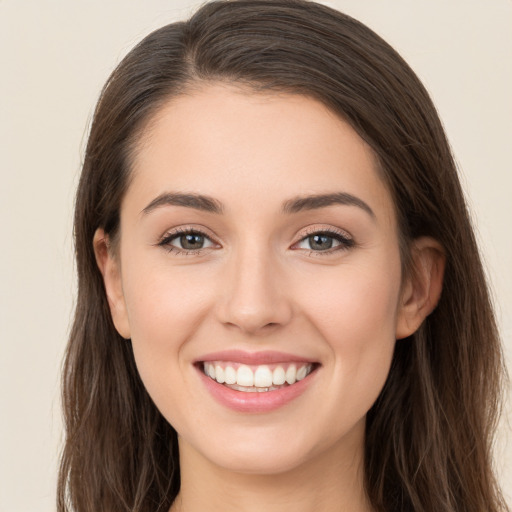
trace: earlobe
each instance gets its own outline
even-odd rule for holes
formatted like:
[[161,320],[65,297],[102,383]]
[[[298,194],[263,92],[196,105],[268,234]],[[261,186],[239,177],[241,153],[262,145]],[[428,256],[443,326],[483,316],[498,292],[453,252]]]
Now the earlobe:
[[98,228],[95,233],[93,240],[93,244],[97,265],[102,275],[106,294],[111,313],[112,319],[116,329],[123,338],[128,339],[131,337],[128,319],[122,286],[121,272],[118,260],[112,252],[112,250],[109,246],[109,239],[103,229]]
[[435,308],[440,299],[442,290],[445,265],[445,254],[443,248],[435,239],[428,237],[422,237],[414,240],[411,249],[413,267],[411,272],[404,282],[397,316],[396,339],[400,339],[410,336],[418,329],[425,319]]

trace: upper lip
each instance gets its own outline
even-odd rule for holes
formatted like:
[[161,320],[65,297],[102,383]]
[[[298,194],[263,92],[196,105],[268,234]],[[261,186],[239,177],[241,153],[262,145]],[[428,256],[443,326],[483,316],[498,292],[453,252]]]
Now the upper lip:
[[302,363],[311,363],[316,362],[311,359],[296,355],[277,351],[269,351],[249,352],[238,350],[225,350],[206,354],[195,361],[196,363],[214,361],[229,361],[249,365],[257,365],[283,363],[293,362]]

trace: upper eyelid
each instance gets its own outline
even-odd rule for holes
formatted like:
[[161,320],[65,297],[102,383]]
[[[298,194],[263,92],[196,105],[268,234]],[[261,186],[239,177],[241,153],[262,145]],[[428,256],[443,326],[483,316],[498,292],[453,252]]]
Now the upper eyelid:
[[343,229],[331,226],[312,225],[305,228],[306,232],[300,231],[296,236],[298,242],[312,235],[320,233],[325,233],[331,235],[337,235],[342,237],[348,240],[353,240],[352,235],[347,231]]
[[190,225],[188,226],[178,226],[174,228],[167,229],[164,233],[159,239],[159,243],[172,238],[177,237],[181,235],[191,233],[195,233],[199,234],[208,238],[213,242],[218,243],[218,239],[210,230],[203,226]]
[[173,253],[177,256],[183,255],[188,256],[199,256],[216,248],[214,247],[204,247],[196,249],[187,249],[174,246],[171,242],[179,237],[189,233],[198,234],[209,240],[212,244],[212,246],[220,246],[219,242],[214,237],[210,235],[203,229],[179,226],[178,227],[166,230],[164,234],[157,242],[155,246],[165,249],[170,253]]
[[[298,234],[295,242],[290,247],[291,250],[300,250],[305,251],[312,256],[327,257],[336,255],[340,252],[355,247],[356,243],[353,237],[350,233],[343,229],[332,226],[311,225],[307,227],[306,233],[303,232]],[[315,234],[323,234],[338,241],[339,245],[323,251],[296,247],[300,244]]]

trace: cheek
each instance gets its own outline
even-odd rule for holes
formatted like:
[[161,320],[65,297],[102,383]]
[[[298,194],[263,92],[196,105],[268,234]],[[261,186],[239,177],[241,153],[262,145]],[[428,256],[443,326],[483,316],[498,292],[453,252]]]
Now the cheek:
[[363,408],[355,414],[365,413],[373,403],[382,389],[388,374],[394,349],[397,312],[400,289],[400,265],[389,265],[379,270],[379,266],[344,268],[340,275],[326,280],[323,294],[316,294],[310,298],[304,308],[309,314],[309,320],[327,343],[327,348],[334,363],[328,370],[332,372],[331,378],[342,394],[346,394],[346,403],[355,408]]
[[369,261],[367,264],[347,265],[321,276],[316,275],[314,291],[306,284],[299,293],[304,297],[303,310],[309,312],[311,319],[326,338],[332,342],[334,346],[346,342],[362,348],[367,344],[372,344],[379,339],[394,336],[400,289],[400,264],[377,265]]
[[[185,360],[181,355],[183,348],[194,335],[195,330],[200,326],[211,302],[211,287],[205,286],[204,277],[186,267],[170,269],[168,265],[143,264],[134,257],[125,267],[124,292],[132,339],[132,344],[137,367],[145,386],[156,401],[158,397],[153,395],[161,392],[165,394],[174,383],[183,379]],[[170,393],[163,402],[167,402],[171,397]]]
[[210,301],[211,288],[208,284],[208,271],[191,266],[178,267],[169,265],[166,261],[155,263],[152,259],[134,258],[124,270],[123,287],[130,324],[134,337],[145,339],[148,343],[156,342],[162,338],[169,343],[175,338],[179,338],[180,331],[191,323],[200,319]]
[[[178,432],[188,431],[190,427],[188,418],[195,418],[195,428],[201,428],[202,417],[197,418],[197,412],[194,408],[196,403],[190,371],[186,366],[191,362],[183,355],[197,328],[201,323],[205,313],[207,299],[203,290],[194,279],[184,277],[184,272],[174,272],[170,276],[168,269],[153,267],[145,272],[137,271],[144,277],[131,282],[127,279],[125,293],[132,336],[132,345],[137,369],[147,391],[162,414]],[[204,430],[209,426],[203,425]]]

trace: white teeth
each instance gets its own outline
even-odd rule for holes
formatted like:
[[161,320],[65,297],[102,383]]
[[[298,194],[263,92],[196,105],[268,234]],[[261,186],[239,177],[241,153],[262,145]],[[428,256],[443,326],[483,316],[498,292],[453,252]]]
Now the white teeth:
[[273,386],[271,387],[248,387],[240,386],[236,384],[228,386],[232,389],[239,391],[251,393],[258,392],[266,392],[276,390],[280,388],[278,387]]
[[254,374],[254,385],[261,388],[268,387],[272,386],[273,382],[273,375],[268,366],[259,366]]
[[220,365],[216,365],[215,368],[215,378],[217,382],[222,384],[223,383],[225,382],[225,373],[223,369]]
[[274,386],[275,385],[283,385],[286,381],[286,375],[284,370],[283,367],[279,366],[274,369],[272,378]]
[[291,385],[295,383],[296,381],[296,369],[295,365],[290,365],[286,371],[285,378],[286,378],[286,382]]
[[297,381],[299,381],[305,378],[307,374],[307,367],[305,366],[303,366],[297,370],[296,377]]
[[233,389],[246,390],[245,388],[252,388],[253,391],[267,391],[278,389],[276,386],[281,386],[285,384],[291,385],[305,378],[313,369],[313,364],[303,364],[297,368],[297,364],[290,364],[285,370],[283,366],[276,366],[272,372],[268,365],[262,365],[257,367],[253,373],[252,368],[246,365],[241,365],[235,370],[232,366],[221,363],[217,363],[205,362],[203,365],[204,373],[211,378],[221,384],[226,384],[233,387]]
[[249,387],[250,386],[254,386],[254,375],[251,369],[248,366],[242,365],[237,369],[237,379],[236,383],[241,386]]
[[237,380],[237,374],[235,370],[231,366],[227,366],[225,369],[224,373],[225,383],[230,385],[235,384],[236,384]]

